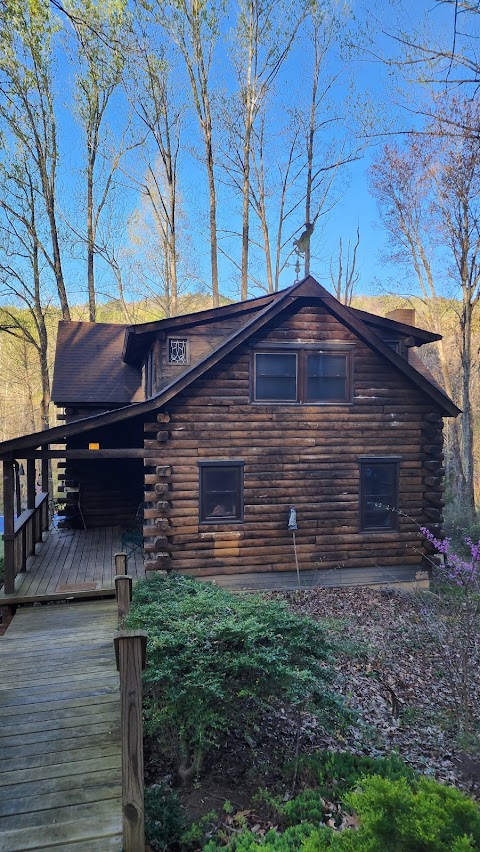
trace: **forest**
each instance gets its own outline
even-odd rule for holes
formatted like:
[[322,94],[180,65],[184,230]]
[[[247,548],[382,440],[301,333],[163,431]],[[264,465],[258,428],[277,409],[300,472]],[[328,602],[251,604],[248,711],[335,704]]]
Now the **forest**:
[[[421,3],[413,13],[406,2],[360,4],[303,0],[293,6],[285,0],[168,0],[67,0],[3,0],[0,33],[0,335],[2,439],[56,424],[50,393],[57,321],[73,319],[129,323],[186,312],[281,289],[311,270],[341,301],[382,314],[396,306],[416,307],[417,324],[444,336],[426,355],[428,365],[463,412],[447,429],[446,465],[449,494],[472,516],[479,491],[478,302],[480,295],[480,153],[478,95],[479,66],[475,39],[480,21],[478,5],[470,0]],[[354,169],[368,175],[368,197],[376,206],[375,228],[382,233],[381,280],[373,275],[363,197],[353,191],[351,179]],[[357,226],[340,213],[345,202],[356,208]]]

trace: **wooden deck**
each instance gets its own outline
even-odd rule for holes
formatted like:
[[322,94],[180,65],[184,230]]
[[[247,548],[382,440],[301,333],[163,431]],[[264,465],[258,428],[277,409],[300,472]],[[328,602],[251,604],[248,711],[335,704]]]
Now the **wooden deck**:
[[65,852],[108,852],[122,848],[121,792],[120,708],[113,639],[117,623],[115,602],[111,601],[79,602],[20,608],[0,643],[0,852],[15,852],[19,850],[53,850]]
[[[0,605],[61,599],[114,595],[114,553],[121,551],[122,530],[119,526],[83,530],[53,529],[42,543],[37,545],[35,555],[27,559],[27,570],[17,575],[15,582],[15,592],[11,595],[5,594],[2,586],[0,590]],[[128,573],[133,579],[144,576],[143,553],[138,548],[128,558]]]

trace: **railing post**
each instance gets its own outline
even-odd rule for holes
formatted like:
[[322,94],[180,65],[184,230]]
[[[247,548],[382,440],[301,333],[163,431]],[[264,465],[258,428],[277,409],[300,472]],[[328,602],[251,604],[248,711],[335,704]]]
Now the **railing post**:
[[144,778],[142,712],[142,671],[145,666],[147,632],[143,631],[122,631],[115,634],[114,639],[117,667],[120,677],[122,761],[122,808],[123,830],[123,852],[145,852],[144,822]]
[[14,493],[15,489],[14,480],[14,462],[6,459],[3,463],[3,489],[4,511],[4,590],[6,594],[13,594],[15,590],[15,531],[14,510],[15,498]]
[[127,575],[127,554],[123,552],[114,553],[115,573],[117,576],[122,575]]
[[36,472],[35,459],[27,459],[27,509],[35,509],[35,494],[36,476]]
[[130,609],[130,603],[132,599],[132,577],[124,574],[115,576],[115,585],[118,616],[119,620],[129,613]]

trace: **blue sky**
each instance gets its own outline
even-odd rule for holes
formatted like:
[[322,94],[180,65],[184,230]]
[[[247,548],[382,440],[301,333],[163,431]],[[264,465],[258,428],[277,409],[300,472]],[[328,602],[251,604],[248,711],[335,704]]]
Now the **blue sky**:
[[[419,125],[412,111],[422,96],[421,89],[404,81],[379,59],[380,55],[395,56],[396,45],[387,33],[396,29],[399,15],[407,32],[419,26],[425,15],[436,35],[444,28],[448,36],[452,12],[430,0],[418,0],[412,5],[406,0],[373,0],[368,4],[352,0],[353,18],[348,39],[333,50],[332,67],[343,72],[332,98],[332,108],[344,109],[347,114],[344,126],[350,134],[363,133],[364,118],[369,118],[371,135],[361,159],[344,168],[338,193],[339,200],[330,214],[320,220],[313,237],[311,270],[327,288],[331,286],[329,272],[330,261],[337,258],[340,236],[346,248],[349,239],[353,244],[358,225],[361,235],[357,267],[360,273],[360,292],[370,293],[398,285],[399,272],[385,263],[381,253],[385,250],[386,236],[380,225],[376,204],[368,191],[367,168],[383,143],[393,136],[382,133]],[[62,162],[59,179],[61,217],[67,233],[69,224],[82,225],[81,179],[83,143],[80,128],[75,124],[73,105],[73,71],[66,52],[59,49],[56,84]],[[193,144],[199,145],[196,118],[190,114],[184,134],[185,144],[180,154],[182,169],[181,190],[188,221],[189,247],[199,277],[208,280],[208,230],[206,226],[207,200],[205,173],[190,151]],[[278,79],[276,109],[284,97],[300,98],[305,70],[304,46],[300,36],[283,75]],[[64,264],[73,303],[85,299],[86,277],[82,249],[78,244],[64,253]],[[141,205],[138,191],[122,189],[116,219],[117,241],[122,244],[126,260],[131,255],[132,245],[129,237],[128,218]],[[222,207],[219,222],[220,227],[239,228],[239,200],[232,197],[220,185],[219,196]],[[221,293],[238,299],[238,277],[232,265],[220,259]],[[120,128],[127,106],[125,98],[120,94],[112,104],[109,120],[114,133]],[[113,292],[113,279],[105,265],[99,262],[97,266],[97,280],[102,293]],[[231,81],[223,73],[224,57],[220,52],[217,59],[218,91],[227,93]],[[296,274],[292,263],[281,279],[282,287],[292,283]],[[139,169],[134,154],[125,163],[127,173]],[[300,212],[293,224],[298,233],[304,222]],[[252,287],[251,296],[259,293]],[[408,111],[401,106],[408,102]],[[121,183],[128,184],[128,176]]]

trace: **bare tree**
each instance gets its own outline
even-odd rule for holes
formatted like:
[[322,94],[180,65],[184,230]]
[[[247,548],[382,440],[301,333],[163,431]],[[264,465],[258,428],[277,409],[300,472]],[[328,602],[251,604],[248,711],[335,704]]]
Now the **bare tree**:
[[478,225],[480,218],[480,139],[467,129],[462,137],[449,131],[452,120],[467,127],[478,124],[476,105],[454,99],[439,109],[435,118],[428,126],[427,139],[412,138],[403,150],[396,146],[387,146],[372,167],[372,189],[379,203],[380,213],[390,235],[393,261],[406,263],[413,269],[422,293],[429,325],[435,332],[442,333],[442,300],[440,295],[445,273],[459,296],[457,326],[461,371],[461,386],[457,395],[451,372],[452,365],[443,343],[439,343],[439,355],[445,389],[462,407],[460,439],[454,430],[454,454],[457,480],[466,511],[474,510],[472,376],[476,355],[472,347],[473,315],[480,298],[480,233]]
[[[252,167],[253,175],[250,185],[251,205],[260,223],[262,239],[262,246],[265,257],[267,283],[266,292],[277,292],[280,282],[280,277],[292,253],[292,249],[286,251],[287,242],[292,240],[291,228],[285,238],[285,228],[290,210],[288,204],[291,190],[302,171],[303,160],[299,145],[300,127],[293,121],[279,144],[278,153],[272,157],[272,138],[267,129],[265,116],[262,116],[252,141]],[[275,195],[275,217],[270,209],[269,200]],[[269,165],[272,161],[274,163],[273,176]],[[277,186],[275,194],[271,184]]]
[[330,263],[330,276],[336,298],[345,305],[350,306],[351,304],[356,285],[359,279],[359,273],[356,267],[357,255],[357,251],[360,244],[360,228],[357,227],[356,241],[352,248],[350,239],[348,242],[345,256],[344,252],[342,238],[339,239],[339,249],[337,266],[335,272],[332,260]]
[[5,138],[28,152],[28,157],[38,176],[38,187],[49,225],[51,248],[48,257],[54,275],[63,318],[69,321],[70,313],[62,266],[57,209],[57,182],[58,160],[57,125],[52,84],[53,67],[52,42],[58,27],[52,16],[48,2],[41,0],[34,4],[24,4],[14,0],[2,0],[2,25],[0,33],[0,122]]
[[[480,22],[480,7],[477,0],[434,0],[433,5],[428,8],[428,17],[433,16],[433,27],[428,30],[417,28],[412,31],[403,27],[395,31],[385,30],[386,34],[401,46],[403,53],[395,60],[390,59],[388,63],[415,69],[423,83],[434,84],[450,84],[458,90],[458,86],[473,86],[476,90],[480,82],[480,59],[477,48]],[[446,10],[450,15],[450,27],[438,27],[438,14]]]
[[49,428],[50,382],[48,355],[48,330],[47,319],[50,308],[50,300],[46,292],[47,288],[42,279],[47,256],[42,238],[38,204],[39,194],[27,160],[13,165],[9,174],[4,167],[2,171],[4,194],[0,224],[0,268],[1,296],[4,302],[0,310],[0,329],[34,350],[38,359],[41,388],[40,413],[42,428]]
[[130,80],[134,82],[130,92],[132,106],[141,123],[144,134],[142,149],[142,160],[144,164],[144,176],[135,181],[142,195],[147,201],[156,222],[157,231],[162,234],[162,245],[164,260],[164,280],[166,303],[166,316],[176,315],[178,303],[178,259],[177,236],[178,180],[178,163],[185,106],[178,86],[174,89],[171,80],[171,69],[165,45],[157,42],[149,27],[139,24],[135,36],[135,45],[131,52],[131,67]]
[[[86,222],[87,282],[90,321],[96,321],[95,256],[102,253],[98,250],[99,236],[98,232],[100,219],[106,205],[115,175],[123,153],[123,143],[108,147],[106,121],[108,109],[113,97],[120,88],[125,60],[126,27],[128,16],[125,0],[113,4],[105,0],[90,1],[79,8],[73,3],[66,4],[75,35],[76,95],[78,113],[85,136],[86,182]],[[73,228],[78,234],[78,225]]]
[[300,26],[306,15],[307,9],[306,4],[294,5],[276,0],[240,0],[235,38],[232,53],[237,80],[238,102],[236,111],[229,103],[229,114],[234,119],[229,128],[229,145],[236,154],[227,159],[227,171],[231,162],[235,173],[239,174],[239,179],[234,179],[234,184],[239,185],[242,201],[241,270],[241,297],[244,301],[248,296],[250,231],[251,182],[252,151],[254,128],[277,77],[289,53]]
[[203,141],[204,154],[203,159],[207,175],[209,195],[209,214],[211,285],[213,305],[218,307],[219,301],[217,216],[217,194],[214,143],[214,125],[212,101],[213,95],[213,86],[211,80],[212,63],[219,34],[219,21],[222,15],[223,5],[215,0],[178,0],[164,3],[163,0],[155,0],[154,11],[155,18],[179,50],[187,73],[194,107],[199,123]]

